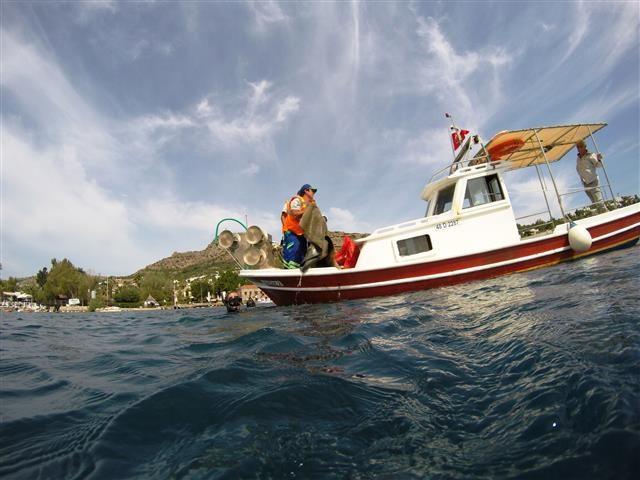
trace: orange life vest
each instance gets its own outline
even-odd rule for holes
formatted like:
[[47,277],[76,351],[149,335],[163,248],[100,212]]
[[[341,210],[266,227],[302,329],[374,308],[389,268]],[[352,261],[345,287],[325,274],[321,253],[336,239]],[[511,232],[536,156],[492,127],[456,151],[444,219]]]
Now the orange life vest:
[[306,207],[306,202],[302,197],[298,196],[294,196],[288,203],[287,208],[287,215],[284,221],[282,229],[283,233],[289,231],[297,235],[303,235],[304,232],[300,225],[301,216],[295,216],[291,211],[290,205],[293,200],[300,197],[302,204],[302,211],[303,213]]

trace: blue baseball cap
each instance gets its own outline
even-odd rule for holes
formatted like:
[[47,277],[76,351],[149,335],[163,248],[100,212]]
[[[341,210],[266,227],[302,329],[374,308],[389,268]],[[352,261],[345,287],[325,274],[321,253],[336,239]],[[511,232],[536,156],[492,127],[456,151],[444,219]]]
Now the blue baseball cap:
[[314,188],[309,184],[305,184],[299,189],[298,194],[298,195],[303,196],[305,191],[310,189],[311,190],[315,193],[317,190],[318,189]]

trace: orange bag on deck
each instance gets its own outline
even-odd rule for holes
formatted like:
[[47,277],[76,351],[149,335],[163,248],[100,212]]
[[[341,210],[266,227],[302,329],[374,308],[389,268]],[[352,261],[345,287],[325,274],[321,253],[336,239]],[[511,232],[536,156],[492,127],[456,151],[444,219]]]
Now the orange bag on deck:
[[335,259],[336,263],[344,268],[351,268],[355,267],[360,252],[359,248],[351,238],[345,235],[340,251],[335,254]]

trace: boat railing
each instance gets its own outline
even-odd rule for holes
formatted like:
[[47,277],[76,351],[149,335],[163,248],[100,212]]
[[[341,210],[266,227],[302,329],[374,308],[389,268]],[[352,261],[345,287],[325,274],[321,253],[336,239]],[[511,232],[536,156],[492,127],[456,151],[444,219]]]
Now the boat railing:
[[[559,196],[562,197],[568,196],[583,192],[585,193],[589,191],[600,190],[601,194],[603,198],[603,201],[607,201],[607,195],[605,187],[609,188],[611,186],[607,183],[594,187],[585,187],[579,188],[581,187],[567,189],[566,192],[559,193]],[[615,200],[614,198],[609,200]]]
[[463,174],[477,170],[485,169],[488,164],[494,167],[501,165],[505,162],[501,160],[492,161],[488,153],[481,155],[477,155],[468,159],[456,159],[451,163],[433,173],[428,182],[429,183],[451,175],[455,173]]
[[[555,228],[556,222],[555,218],[550,217],[548,211],[543,211],[521,216],[516,219],[516,223],[519,234],[523,238],[551,231]],[[550,220],[544,221],[538,220],[530,224],[521,224],[521,221],[533,217],[540,217],[542,216],[548,216]]]
[[[633,204],[640,202],[640,197],[636,196],[624,196],[611,200],[604,199],[602,204],[592,203],[575,207],[564,211],[566,216],[558,218],[552,217],[548,211],[537,212],[517,217],[516,222],[519,234],[522,238],[551,233],[557,225],[564,224],[568,222],[587,218],[604,213],[603,204],[607,211],[612,211]],[[526,219],[538,216],[538,220],[528,224],[522,224],[521,222]],[[584,192],[586,189],[577,188],[563,195],[579,193]],[[543,221],[545,215],[549,220]]]
[[561,197],[566,197],[577,194],[586,193],[590,191],[600,190],[602,199],[602,202],[592,203],[575,207],[566,211],[567,215],[571,218],[574,216],[576,211],[581,211],[581,218],[585,217],[584,213],[587,213],[587,209],[591,210],[595,209],[597,213],[601,213],[604,205],[606,210],[611,211],[622,207],[624,202],[621,202],[614,197],[608,198],[607,191],[612,192],[609,184],[605,183],[597,186],[598,187],[580,187],[567,189],[567,191],[558,194]]

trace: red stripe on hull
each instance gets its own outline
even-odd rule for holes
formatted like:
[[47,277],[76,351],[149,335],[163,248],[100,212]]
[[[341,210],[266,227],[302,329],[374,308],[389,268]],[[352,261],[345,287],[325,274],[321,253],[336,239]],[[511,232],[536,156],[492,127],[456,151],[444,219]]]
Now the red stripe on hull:
[[[354,299],[390,295],[444,286],[492,277],[546,266],[595,254],[637,240],[640,236],[640,226],[594,242],[587,252],[577,253],[570,249],[536,258],[462,274],[445,276],[432,279],[380,286],[328,291],[285,291],[262,287],[266,294],[278,305],[332,302],[347,299]],[[558,237],[474,255],[408,266],[343,274],[333,274],[303,277],[299,286],[300,277],[269,277],[269,280],[278,280],[286,287],[341,287],[413,278],[462,270],[526,257],[569,246],[567,235]],[[626,227],[640,221],[640,214],[635,214],[628,217],[590,228],[589,232],[594,238]],[[255,276],[248,279],[260,282],[260,276]]]

